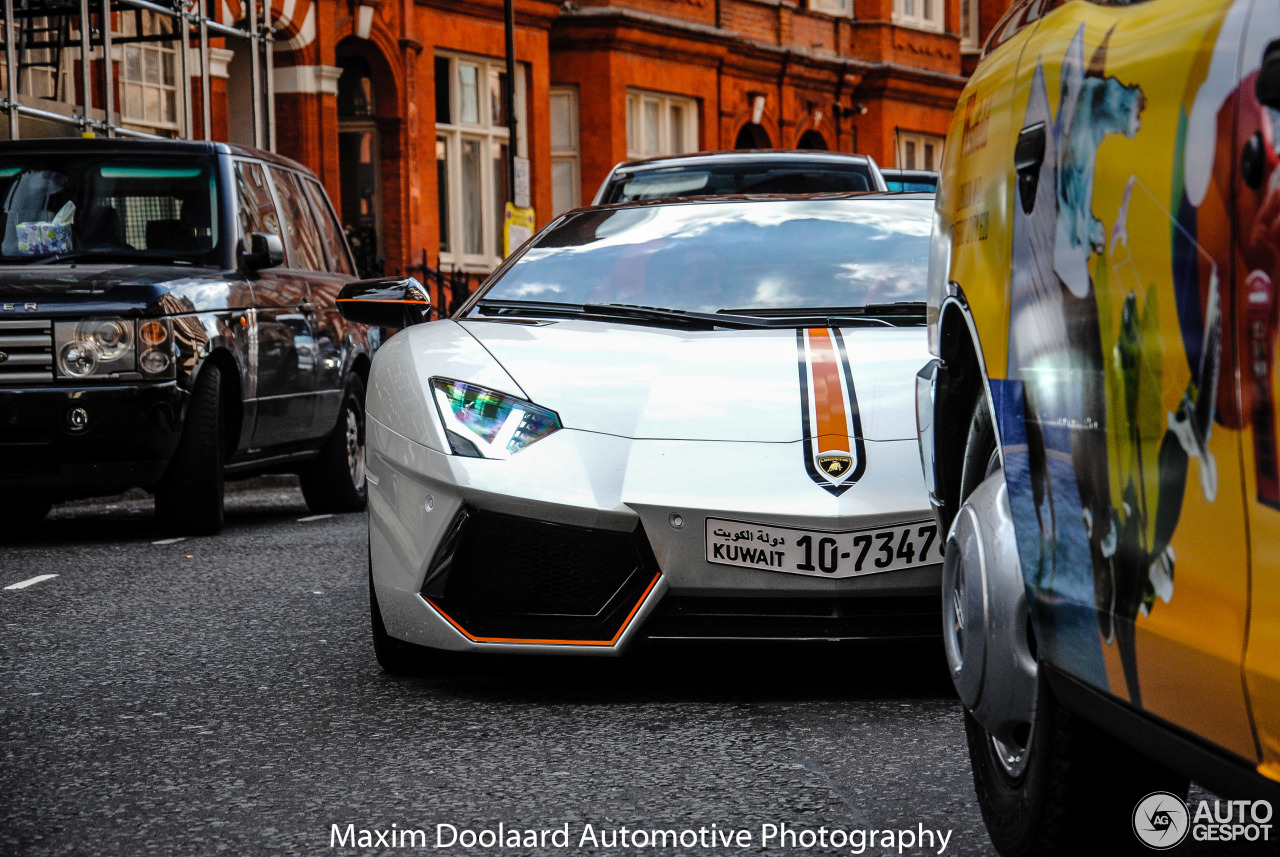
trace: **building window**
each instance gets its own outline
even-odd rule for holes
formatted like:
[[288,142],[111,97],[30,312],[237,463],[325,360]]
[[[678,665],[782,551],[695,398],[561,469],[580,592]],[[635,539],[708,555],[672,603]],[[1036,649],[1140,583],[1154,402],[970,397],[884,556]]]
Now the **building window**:
[[[79,34],[72,29],[70,16],[41,17],[17,20],[8,32],[11,37],[21,29],[23,34],[14,38],[27,46],[17,76],[17,95],[50,100],[68,104],[74,103],[74,89],[71,84],[70,73],[79,54],[78,47]],[[0,62],[0,88],[7,90],[6,65]],[[60,44],[74,47],[60,48]]]
[[897,149],[897,168],[936,171],[940,169],[944,138],[933,135],[900,132],[898,136]]
[[144,10],[133,14],[125,13],[119,15],[121,46],[119,80],[121,95],[121,119],[125,124],[154,129],[178,130],[178,91],[177,76],[178,58],[175,43],[170,40],[146,40],[153,37],[161,37],[173,34],[173,23],[170,18]]
[[961,0],[961,47],[964,52],[976,52],[981,48],[980,30],[980,5],[979,0]]
[[626,98],[627,144],[629,159],[694,152],[698,148],[697,103],[693,99],[629,89]]
[[931,30],[942,31],[944,26],[945,6],[944,0],[894,0],[893,19],[897,24]]
[[[461,55],[438,55],[435,60],[437,182],[442,262],[476,269],[493,267],[502,259],[502,230],[506,203],[511,200],[507,167],[510,142],[503,93],[506,74],[504,61]],[[517,131],[517,154],[527,157],[527,134],[525,100],[524,65],[519,65],[515,83]]]
[[581,205],[582,196],[580,182],[578,93],[575,86],[551,87],[550,100],[550,124],[551,136],[553,216]]
[[853,0],[808,0],[808,8],[812,11],[835,16],[844,17],[851,17],[853,9]]

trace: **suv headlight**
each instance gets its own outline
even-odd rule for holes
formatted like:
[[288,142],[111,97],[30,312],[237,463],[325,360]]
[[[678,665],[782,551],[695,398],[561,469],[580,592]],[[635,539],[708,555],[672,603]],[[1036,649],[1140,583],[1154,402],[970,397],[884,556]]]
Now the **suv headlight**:
[[463,382],[442,378],[431,378],[430,385],[453,453],[457,455],[493,459],[507,459],[530,445],[562,428],[558,414],[529,402],[495,391]]
[[174,374],[172,322],[168,319],[145,319],[98,318],[72,322],[54,322],[54,340],[57,371],[61,377],[79,380],[108,380],[138,373],[147,379],[172,378]]

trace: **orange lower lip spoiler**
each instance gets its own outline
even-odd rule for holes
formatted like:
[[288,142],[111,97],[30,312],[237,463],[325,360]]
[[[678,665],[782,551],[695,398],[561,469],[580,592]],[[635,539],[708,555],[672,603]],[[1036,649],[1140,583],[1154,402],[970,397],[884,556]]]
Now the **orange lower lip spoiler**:
[[533,645],[552,645],[606,647],[614,645],[630,625],[640,607],[646,600],[662,575],[659,571],[653,578],[612,639],[591,641],[548,639],[505,638],[495,637],[477,637],[467,631],[438,605],[424,596],[419,596],[456,629],[470,641],[480,643],[520,644]]

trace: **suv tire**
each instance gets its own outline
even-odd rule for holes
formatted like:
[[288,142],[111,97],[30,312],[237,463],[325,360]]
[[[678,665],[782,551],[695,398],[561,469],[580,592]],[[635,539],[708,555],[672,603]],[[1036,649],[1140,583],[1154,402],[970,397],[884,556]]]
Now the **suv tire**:
[[158,524],[165,533],[175,535],[213,535],[219,533],[224,526],[223,421],[221,371],[217,365],[206,365],[197,377],[188,405],[178,448],[155,492],[155,507]]
[[367,504],[368,491],[364,467],[365,445],[365,384],[359,375],[353,372],[348,374],[343,389],[342,403],[335,426],[316,459],[300,472],[301,489],[309,510],[314,513],[347,513],[363,511]]

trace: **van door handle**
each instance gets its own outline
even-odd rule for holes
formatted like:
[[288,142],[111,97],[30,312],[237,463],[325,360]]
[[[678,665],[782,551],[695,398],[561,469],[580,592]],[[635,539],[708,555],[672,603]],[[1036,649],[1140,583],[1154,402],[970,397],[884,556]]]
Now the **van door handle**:
[[1046,144],[1046,123],[1039,122],[1025,128],[1020,132],[1015,150],[1015,167],[1018,179],[1019,196],[1023,212],[1030,215],[1034,207],[1040,174],[1045,154]]

